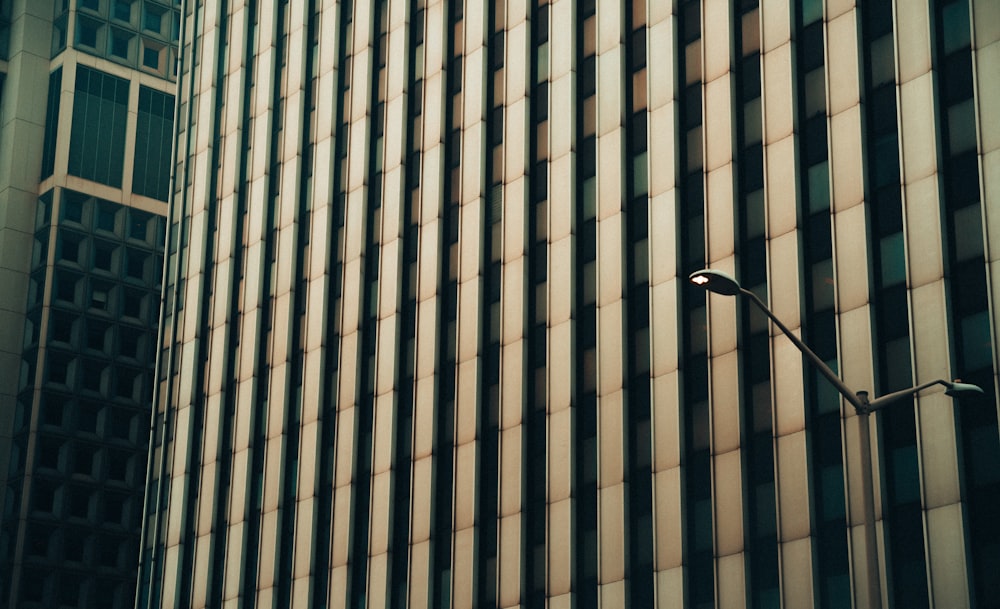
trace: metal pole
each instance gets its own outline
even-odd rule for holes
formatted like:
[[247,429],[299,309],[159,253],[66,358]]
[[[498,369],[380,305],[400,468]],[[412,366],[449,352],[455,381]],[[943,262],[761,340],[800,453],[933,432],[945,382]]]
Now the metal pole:
[[859,440],[861,452],[861,461],[862,491],[864,506],[865,559],[867,571],[867,585],[868,605],[869,609],[881,609],[882,603],[875,517],[875,502],[869,420],[870,411],[867,407],[868,401],[867,392],[858,392],[858,397],[864,406],[856,409],[859,431]]

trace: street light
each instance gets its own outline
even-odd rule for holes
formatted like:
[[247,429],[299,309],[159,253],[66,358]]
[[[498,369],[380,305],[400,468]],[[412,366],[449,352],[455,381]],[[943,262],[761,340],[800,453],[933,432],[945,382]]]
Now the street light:
[[881,607],[881,594],[875,528],[874,496],[869,421],[870,413],[935,385],[945,386],[945,394],[951,397],[958,397],[975,393],[983,394],[983,390],[976,385],[939,379],[887,394],[870,401],[867,391],[851,391],[828,365],[783,324],[753,292],[744,288],[731,276],[723,272],[711,269],[703,269],[693,273],[688,277],[692,283],[714,293],[727,296],[743,295],[750,299],[791,341],[806,358],[838,391],[854,408],[858,419],[861,456],[862,489],[865,515],[864,525],[869,607],[875,609]]

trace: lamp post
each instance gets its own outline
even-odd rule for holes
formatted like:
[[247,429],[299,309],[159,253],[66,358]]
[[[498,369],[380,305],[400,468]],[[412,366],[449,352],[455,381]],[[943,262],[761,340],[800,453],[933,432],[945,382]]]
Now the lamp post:
[[887,394],[870,401],[868,391],[852,391],[827,364],[783,324],[768,308],[756,294],[744,288],[731,276],[723,272],[711,269],[703,269],[693,273],[688,277],[692,283],[717,294],[729,296],[744,295],[771,320],[817,370],[834,386],[847,402],[853,406],[858,418],[864,514],[865,553],[868,587],[869,609],[877,609],[882,607],[877,547],[875,535],[875,521],[874,494],[869,419],[871,413],[935,385],[945,386],[945,394],[951,397],[983,392],[980,387],[970,384],[939,379]]

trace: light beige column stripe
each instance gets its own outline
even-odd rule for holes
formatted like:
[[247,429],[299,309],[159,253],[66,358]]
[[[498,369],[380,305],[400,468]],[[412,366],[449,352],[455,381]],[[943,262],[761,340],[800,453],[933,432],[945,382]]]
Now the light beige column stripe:
[[[366,250],[365,231],[367,212],[369,156],[371,120],[369,75],[376,71],[374,45],[378,43],[369,36],[378,34],[371,6],[365,3],[354,3],[351,49],[352,66],[349,113],[345,113],[345,120],[349,125],[346,185],[346,202],[344,236],[344,295],[359,295],[367,291],[364,274]],[[360,307],[362,298],[342,298],[342,308],[337,428],[331,573],[329,585],[329,606],[334,609],[347,607],[350,569],[349,560],[367,561],[367,556],[350,557],[353,525],[358,516],[355,512],[351,496],[357,433],[357,396],[362,353],[360,331],[364,312]]]
[[[300,448],[296,518],[296,550],[293,561],[291,609],[305,609],[318,603],[314,590],[314,578],[325,578],[329,574],[314,572],[313,564],[318,560],[317,545],[323,545],[315,534],[318,520],[330,518],[330,513],[319,513],[322,456],[329,448],[322,445],[324,429],[335,421],[323,417],[325,406],[336,397],[325,393],[326,376],[335,363],[328,360],[325,345],[335,308],[330,300],[331,282],[337,280],[330,267],[336,236],[332,223],[336,213],[333,206],[336,199],[333,182],[336,147],[334,140],[336,117],[341,98],[336,94],[338,73],[337,52],[341,38],[336,6],[331,4],[321,8],[312,18],[316,20],[313,26],[321,34],[313,71],[317,76],[313,84],[316,103],[312,126],[315,136],[313,155],[309,255],[303,266],[307,280],[305,327],[301,339],[304,343]],[[312,52],[311,41],[306,40],[306,52]],[[304,113],[309,111],[309,100],[304,100]]]
[[[897,11],[894,27],[897,66],[899,133],[901,152],[900,172],[903,185],[903,216],[910,312],[911,357],[914,381],[919,383],[940,378],[950,379],[956,375],[943,355],[949,353],[948,310],[944,275],[943,192],[938,165],[938,139],[936,113],[944,109],[936,106],[935,80],[941,77],[933,71],[935,36],[931,28],[932,3],[920,0],[904,11]],[[932,606],[940,607],[969,605],[969,596],[965,541],[953,401],[942,394],[933,392],[916,400],[917,447],[920,467],[928,582]]]
[[[714,539],[716,559],[716,599],[720,606],[744,608],[746,580],[744,546],[744,495],[742,471],[740,397],[737,385],[731,380],[739,377],[739,357],[737,351],[736,298],[709,294],[707,315],[709,330],[709,389],[714,519]],[[733,156],[733,90],[731,66],[732,17],[729,3],[724,0],[705,0],[702,13],[703,95],[703,140],[704,144],[706,260],[709,267],[735,274],[736,265],[734,249],[735,227]]]
[[546,496],[547,508],[546,595],[551,609],[569,609],[572,601],[572,567],[576,549],[572,517],[574,506],[572,495],[575,462],[574,453],[572,401],[576,375],[572,312],[574,307],[576,238],[573,232],[577,193],[573,147],[577,110],[575,88],[577,80],[574,65],[576,39],[575,0],[553,0],[549,6],[549,75],[548,210],[547,219],[548,249],[546,298],[547,302],[547,405]]
[[623,371],[625,367],[624,318],[626,307],[624,295],[624,243],[626,220],[623,197],[623,85],[624,47],[622,43],[623,17],[620,3],[610,0],[598,0],[597,5],[597,173],[598,195],[597,238],[598,411],[597,415],[598,469],[598,592],[602,606],[625,606],[625,499],[627,492],[624,474],[624,386]]
[[430,0],[425,3],[424,86],[423,112],[421,116],[422,152],[417,277],[410,279],[417,282],[417,305],[415,335],[414,403],[412,417],[412,451],[410,545],[408,605],[411,609],[425,609],[429,608],[433,560],[430,538],[432,524],[434,443],[436,416],[437,408],[443,407],[437,395],[437,364],[439,357],[438,344],[445,332],[438,326],[439,312],[438,281],[442,257],[441,246],[444,181],[444,129],[442,122],[445,112],[444,101],[447,97],[445,44],[436,44],[447,36],[446,14],[443,0]]
[[[874,387],[874,365],[871,339],[872,335],[867,274],[839,270],[868,268],[867,248],[857,248],[857,236],[866,234],[866,214],[862,205],[864,177],[862,165],[862,109],[860,103],[860,87],[863,82],[858,34],[860,16],[852,0],[842,0],[826,7],[825,19],[826,67],[825,82],[827,99],[829,146],[828,155],[831,204],[834,276],[839,332],[838,359],[840,375],[849,387],[872,391]],[[865,565],[865,526],[863,480],[858,424],[853,408],[844,403],[844,468],[847,479],[846,489],[849,512],[852,564]],[[875,508],[877,542],[880,556],[886,556],[881,540],[881,508],[877,440],[872,440],[872,474],[876,491]],[[864,567],[853,570],[854,594],[859,603],[864,603],[868,577]],[[869,420],[872,439],[878,438],[875,428],[876,419]],[[883,575],[880,587],[886,597],[886,585]]]
[[[206,596],[214,525],[215,506],[217,501],[218,463],[220,436],[225,409],[225,396],[223,392],[226,362],[224,351],[230,327],[213,307],[209,312],[210,331],[203,337],[203,347],[209,354],[204,381],[204,405],[200,476],[198,502],[195,527],[196,542],[192,571],[192,599],[196,608]],[[215,269],[213,273],[212,299],[227,301],[231,277],[230,253],[232,245],[231,226],[224,224],[214,234],[210,233],[204,238],[215,240],[212,244]],[[207,158],[211,160],[213,152],[219,155],[219,163],[210,169],[215,173],[225,161],[226,139],[232,136],[231,125],[224,114],[210,118],[207,131],[222,133],[217,150],[210,143]],[[206,31],[203,43],[210,56],[217,56],[219,21],[230,19],[228,14],[222,14],[218,5],[204,12]],[[225,218],[224,209],[225,201],[232,202],[232,175],[226,176],[220,173],[215,193],[206,193],[206,203],[210,197],[216,197],[218,210],[214,212],[220,220]],[[220,75],[215,71],[216,63],[201,66],[211,77],[202,93],[216,107],[226,96],[226,90],[214,87]],[[229,195],[224,200],[223,193]]]
[[[188,247],[181,272],[185,283],[182,306],[190,315],[177,315],[178,341],[184,343],[180,360],[180,376],[174,400],[177,408],[169,480],[171,497],[186,498],[186,480],[192,455],[189,440],[197,423],[191,405],[205,389],[194,384],[194,370],[199,363],[198,350],[193,341],[199,334],[199,313],[203,297],[203,276],[201,263],[209,235],[206,205],[213,193],[208,192],[210,182],[207,178],[212,155],[210,134],[215,117],[213,112],[214,98],[211,92],[214,76],[211,66],[201,65],[194,67],[194,79],[201,93],[198,107],[193,109],[198,115],[198,121],[204,128],[188,135],[195,140],[195,149],[189,158],[189,171],[193,172],[193,179],[186,192],[190,219],[188,226]],[[187,522],[187,499],[171,502],[168,512],[168,526],[166,538],[165,574],[171,574],[181,567],[181,555],[185,551],[182,533],[190,527],[197,533],[197,515],[195,522]],[[215,11],[205,11],[200,26],[206,45],[214,45],[216,36],[208,30],[215,30]],[[186,602],[176,596],[180,590],[167,588],[163,592],[164,602]]]
[[486,110],[486,79],[489,75],[486,42],[488,38],[488,14],[493,4],[484,0],[468,0],[464,8],[465,48],[463,83],[464,103],[461,161],[462,185],[459,237],[459,266],[457,324],[457,355],[455,432],[453,536],[452,565],[452,606],[456,609],[471,609],[474,605],[474,583],[478,564],[475,552],[475,541],[477,518],[474,489],[480,484],[476,467],[478,417],[482,382],[479,358],[482,339],[480,335],[480,310],[483,297],[481,265],[485,178],[482,174],[482,163],[487,137],[484,119]]
[[499,466],[497,569],[497,605],[502,608],[518,607],[521,599],[522,546],[522,467],[524,430],[522,416],[525,400],[525,363],[524,316],[526,299],[525,246],[529,200],[527,184],[530,107],[526,93],[530,84],[530,30],[526,3],[508,3],[506,9],[504,78],[504,172],[502,233],[501,354]]
[[387,606],[392,586],[399,582],[389,580],[392,511],[395,501],[408,501],[407,497],[393,498],[392,487],[395,474],[393,470],[396,399],[395,383],[398,357],[400,278],[405,270],[401,268],[402,244],[400,237],[408,218],[402,217],[403,199],[406,195],[404,167],[406,135],[408,129],[405,98],[405,84],[408,78],[408,2],[404,0],[389,0],[383,9],[388,11],[387,20],[385,118],[380,250],[379,261],[378,320],[372,441],[373,447],[370,502],[368,587],[367,602],[373,607]]
[[[289,436],[285,424],[288,411],[301,405],[295,403],[296,392],[292,391],[292,370],[291,355],[295,347],[291,342],[297,317],[294,304],[294,270],[296,257],[303,254],[297,239],[299,181],[301,176],[301,142],[303,105],[302,88],[306,77],[301,59],[304,55],[304,0],[292,0],[286,8],[283,21],[275,23],[276,45],[285,36],[284,50],[274,47],[275,63],[280,52],[285,54],[281,71],[281,82],[274,83],[275,88],[285,90],[280,114],[272,113],[272,125],[281,125],[283,135],[278,153],[276,174],[270,178],[280,180],[280,189],[273,213],[276,226],[276,241],[273,245],[275,261],[272,271],[273,299],[271,310],[267,436],[260,541],[261,547],[258,568],[258,606],[264,608],[277,607],[285,602],[277,598],[279,552],[286,543],[293,544],[293,539],[281,539],[281,522],[285,510],[295,510],[295,504],[284,504],[283,492],[284,478],[298,473],[288,471],[288,464],[284,462]],[[276,8],[274,15],[276,21],[279,13]]]
[[[793,133],[794,86],[791,67],[794,50],[791,42],[792,10],[789,0],[763,0],[760,10],[762,90],[761,96],[765,185],[765,203],[768,267],[769,307],[788,327],[799,334],[801,325],[797,213],[796,151]],[[814,598],[811,523],[809,512],[800,508],[809,492],[807,464],[802,356],[777,328],[770,326],[771,387],[775,441],[775,485],[781,595],[785,607],[812,607]]]
[[681,609],[684,597],[682,494],[681,455],[683,420],[681,416],[679,386],[679,361],[680,331],[678,323],[677,297],[687,278],[677,276],[677,217],[679,201],[677,186],[678,172],[675,150],[678,127],[675,118],[677,93],[673,62],[661,59],[673,56],[679,42],[675,38],[676,18],[669,3],[647,3],[647,74],[650,178],[649,191],[650,314],[652,398],[651,406],[652,450],[655,595],[659,609]]

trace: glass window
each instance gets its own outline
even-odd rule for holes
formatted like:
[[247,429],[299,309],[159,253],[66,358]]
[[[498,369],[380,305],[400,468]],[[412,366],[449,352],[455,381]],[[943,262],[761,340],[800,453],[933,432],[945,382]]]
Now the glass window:
[[801,9],[802,25],[808,25],[821,19],[823,15],[823,0],[801,0]]
[[967,371],[977,370],[981,368],[992,368],[992,351],[989,315],[987,311],[982,311],[963,318],[961,322],[962,361],[963,369]]
[[95,241],[93,249],[93,264],[94,268],[110,272],[114,272],[114,245],[106,242]]
[[81,251],[84,238],[76,233],[66,232],[60,232],[60,246],[57,255],[57,261],[63,261],[77,263],[81,262]]
[[964,152],[977,150],[977,143],[974,101],[971,97],[964,101],[949,107],[947,111],[948,115],[947,127],[948,133],[949,154],[958,154]]
[[968,205],[954,212],[953,216],[954,230],[953,240],[955,247],[955,256],[958,261],[964,261],[981,258],[984,253],[982,234],[982,221],[980,205]]
[[895,74],[893,40],[891,33],[872,42],[870,49],[871,83],[872,89],[884,84],[893,83],[895,80]]
[[105,347],[105,339],[110,326],[106,323],[94,320],[88,320],[87,327],[86,347],[90,349],[100,351],[104,351]]
[[759,11],[756,9],[746,12],[741,19],[741,29],[742,51],[744,56],[755,54],[760,48]]
[[828,172],[828,163],[825,161],[820,163],[810,166],[807,173],[809,200],[809,213],[829,211],[830,207],[829,177]]
[[100,32],[102,28],[102,24],[95,20],[80,16],[77,25],[77,44],[95,49],[98,48],[98,41]]
[[76,82],[70,145],[68,170],[70,174],[114,187],[121,187],[126,134],[129,81],[78,65]]
[[62,15],[53,21],[52,37],[50,51],[51,57],[54,57],[64,50],[67,44],[68,20],[67,15]]
[[112,17],[119,20],[126,21],[131,21],[131,13],[133,0],[112,0]]
[[55,290],[56,299],[71,303],[74,303],[76,299],[76,293],[79,276],[72,273],[63,272],[56,275]]
[[162,33],[163,21],[165,10],[149,2],[145,2],[143,6],[143,21],[142,25],[144,30],[158,34]]
[[[172,138],[174,97],[146,87],[140,86],[138,111],[136,127],[136,140],[132,189],[134,193],[155,198],[162,201],[167,201],[169,196],[170,161]],[[140,238],[145,239],[145,227]]]
[[[910,355],[910,347],[909,336],[904,336],[899,338],[886,342],[884,357],[887,378],[884,379],[884,385],[887,390],[900,390],[913,385]],[[904,312],[898,312],[900,316],[905,316]]]
[[125,288],[123,290],[122,311],[123,315],[135,318],[142,318],[142,305],[144,297],[144,293],[140,290]]
[[888,286],[904,282],[906,278],[906,267],[903,232],[898,232],[880,239],[880,256],[881,278],[883,286]]
[[58,120],[61,97],[62,69],[61,67],[50,74],[45,123],[45,128],[43,144],[41,177],[45,178],[52,175],[54,170],[55,154],[58,130]]
[[108,310],[109,306],[109,295],[110,287],[102,282],[94,282],[91,288],[90,302],[90,306],[95,309],[102,310]]
[[971,44],[970,32],[971,26],[968,0],[957,0],[944,6],[942,10],[942,34],[945,54],[949,54]]
[[113,203],[101,201],[97,204],[95,224],[97,229],[113,233],[115,230],[117,206]]
[[129,32],[112,27],[109,45],[109,54],[114,57],[124,60],[129,59],[132,36]]
[[160,62],[162,48],[156,47],[145,41],[143,42],[142,65],[147,68],[158,71],[161,69]]

